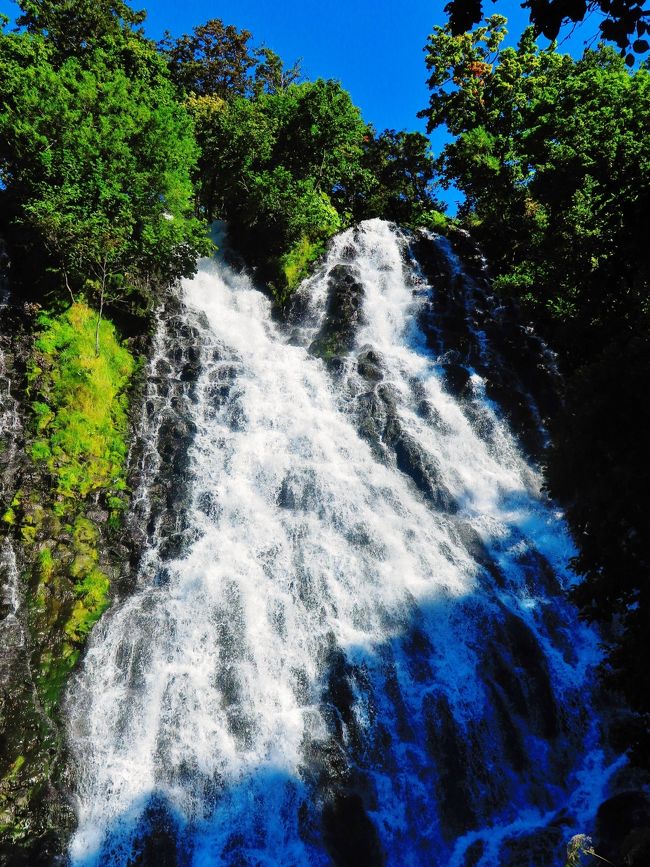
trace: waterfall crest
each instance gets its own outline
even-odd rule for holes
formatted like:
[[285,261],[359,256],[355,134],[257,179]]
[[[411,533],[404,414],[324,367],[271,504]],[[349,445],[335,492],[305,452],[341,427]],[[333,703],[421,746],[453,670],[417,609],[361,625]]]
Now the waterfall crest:
[[[580,623],[565,597],[573,548],[559,511],[541,494],[539,473],[525,450],[540,432],[543,399],[507,368],[515,351],[502,311],[479,282],[466,275],[447,240],[412,235],[376,219],[336,237],[319,272],[302,285],[288,322],[274,319],[271,303],[246,276],[217,261],[204,261],[195,278],[182,284],[182,312],[160,320],[142,429],[146,442],[135,508],[148,542],[134,593],[116,602],[96,628],[67,700],[68,734],[78,773],[76,796],[79,825],[69,853],[74,866],[142,864],[215,865],[422,864],[495,866],[561,864],[562,843],[592,820],[613,765],[600,746],[588,681],[598,657],[597,636]],[[182,455],[168,459],[159,433],[169,418],[182,418]],[[545,349],[517,325],[523,345]]]

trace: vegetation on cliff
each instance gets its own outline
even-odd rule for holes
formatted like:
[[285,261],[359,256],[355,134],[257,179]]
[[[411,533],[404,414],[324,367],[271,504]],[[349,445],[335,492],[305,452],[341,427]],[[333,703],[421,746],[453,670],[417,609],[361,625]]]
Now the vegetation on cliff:
[[491,260],[499,292],[518,298],[555,350],[566,381],[563,410],[550,422],[553,444],[546,457],[548,490],[564,504],[579,550],[573,566],[585,579],[574,593],[586,616],[616,627],[617,641],[605,671],[609,683],[623,689],[630,705],[638,711],[637,725],[623,735],[621,747],[634,746],[638,760],[649,761],[650,680],[645,660],[650,611],[650,515],[645,502],[650,480],[645,454],[650,437],[650,415],[643,397],[650,372],[650,262],[646,248],[650,234],[650,71],[644,66],[632,71],[613,49],[600,46],[578,59],[536,45],[532,29],[526,31],[515,48],[502,48],[506,20],[497,14],[472,32],[454,36],[447,27],[436,27],[426,49],[431,101],[424,113],[431,128],[443,123],[456,138],[444,148],[437,164],[446,182],[459,186],[466,198],[460,214]]
[[[503,48],[506,20],[496,15],[471,33],[437,27],[426,46],[431,100],[424,114],[431,128],[444,124],[454,137],[435,162],[425,135],[370,127],[338,81],[303,81],[298,63],[287,67],[272,50],[251,46],[252,35],[214,19],[183,36],[152,44],[139,29],[145,17],[119,0],[22,0],[18,31],[0,30],[0,234],[9,244],[15,293],[40,309],[24,374],[30,424],[23,477],[3,507],[3,525],[21,547],[30,649],[25,684],[16,695],[16,727],[6,736],[0,771],[0,823],[11,842],[36,834],[30,816],[56,763],[56,702],[89,632],[108,604],[111,580],[119,569],[109,554],[129,498],[126,475],[128,391],[137,363],[111,319],[133,334],[141,333],[161,287],[193,272],[197,258],[210,250],[205,223],[217,218],[228,221],[233,242],[283,302],[338,230],[375,215],[411,226],[443,227],[445,218],[434,193],[437,174],[465,194],[460,216],[489,255],[498,291],[519,300],[556,351],[567,382],[563,409],[550,421],[553,440],[545,466],[549,491],[563,503],[580,549],[574,567],[586,578],[575,594],[586,615],[615,627],[617,642],[608,659],[607,676],[639,714],[620,741],[649,762],[650,679],[644,662],[649,618],[650,525],[644,496],[650,482],[646,455],[650,418],[643,396],[650,371],[649,280],[650,73],[646,65],[635,70],[611,48],[588,50],[580,60],[537,45],[531,28],[514,48]],[[648,27],[637,3],[627,3],[642,37]]]
[[160,45],[168,59],[170,71],[194,119],[201,155],[196,176],[200,212],[208,219],[227,219],[233,241],[250,263],[258,267],[261,279],[271,284],[278,299],[283,300],[305,274],[329,237],[356,220],[379,216],[413,226],[438,218],[441,207],[433,192],[434,164],[426,137],[417,133],[387,131],[379,135],[367,124],[341,84],[327,79],[301,83],[298,64],[286,69],[280,58],[267,48],[256,50],[248,46],[251,35],[214,19],[175,40],[168,36]]
[[365,124],[347,92],[336,81],[301,82],[298,64],[287,68],[270,48],[250,48],[251,35],[214,19],[185,37],[153,45],[140,30],[145,16],[120,0],[19,0],[21,13],[14,31],[0,18],[0,233],[10,255],[13,297],[26,302],[33,326],[21,361],[26,413],[26,454],[1,512],[4,531],[12,533],[21,571],[21,620],[26,640],[23,661],[15,663],[9,703],[1,709],[4,743],[0,761],[0,853],[22,851],[28,864],[65,830],[68,819],[57,813],[59,800],[48,796],[62,746],[58,730],[58,707],[63,688],[91,629],[108,605],[112,580],[120,574],[119,524],[127,504],[128,397],[137,360],[112,323],[135,339],[143,335],[160,289],[193,272],[197,258],[211,250],[206,221],[227,219],[233,240],[281,301],[306,273],[329,237],[354,220],[377,215],[409,223],[443,221],[433,194],[433,161],[424,135],[388,132],[379,136]]
[[19,559],[22,605],[20,616],[25,637],[24,660],[15,659],[12,694],[3,705],[3,748],[0,760],[0,861],[7,845],[12,858],[38,859],[52,837],[64,833],[67,821],[49,794],[61,749],[57,718],[61,692],[91,628],[108,605],[111,580],[120,572],[117,528],[126,505],[127,395],[136,362],[105,313],[143,331],[142,313],[153,306],[158,288],[193,270],[197,256],[210,249],[203,221],[195,216],[192,173],[198,153],[190,115],[178,100],[164,60],[135,27],[143,19],[122,3],[24,3],[21,32],[0,32],[0,234],[6,239],[11,260],[13,296],[29,302],[31,311],[47,309],[34,319],[30,353],[22,358],[25,402],[31,411],[26,426],[26,454],[3,509],[3,528],[14,536]]
[[18,485],[2,516],[3,529],[13,533],[20,556],[23,607],[20,616],[24,638],[24,659],[15,659],[17,682],[8,684],[11,694],[2,701],[3,750],[0,759],[0,860],[3,864],[5,843],[16,858],[25,844],[28,864],[30,847],[63,833],[67,820],[48,794],[61,749],[57,709],[62,690],[91,629],[108,605],[110,582],[119,569],[110,554],[126,502],[126,394],[135,366],[134,358],[118,339],[113,325],[104,320],[99,324],[100,352],[95,352],[98,314],[80,300],[58,314],[40,314],[27,363],[25,393],[31,409],[31,424],[25,432],[25,465],[16,478]]
[[[72,582],[74,601],[69,608],[56,613],[66,639],[61,658],[72,662],[81,643],[108,604],[109,579],[99,565],[99,531],[84,514],[91,510],[115,530],[125,507],[127,436],[126,395],[135,364],[130,352],[118,342],[113,325],[104,320],[100,326],[100,354],[95,351],[97,316],[85,303],[77,302],[57,317],[42,316],[28,373],[35,424],[31,455],[36,464],[45,463],[50,480],[51,503],[21,504],[21,532],[26,541],[35,541],[44,534],[38,519],[47,519],[46,541],[38,547],[39,581],[35,594],[34,616],[39,616],[47,610],[48,587],[54,579],[60,583],[62,570]],[[47,701],[57,700],[57,683],[46,687]],[[64,529],[64,544],[51,544],[50,539],[60,539]]]

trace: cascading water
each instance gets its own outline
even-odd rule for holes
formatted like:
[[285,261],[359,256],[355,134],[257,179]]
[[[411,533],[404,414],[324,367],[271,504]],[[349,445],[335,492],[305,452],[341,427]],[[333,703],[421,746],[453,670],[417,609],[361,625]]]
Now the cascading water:
[[[143,864],[214,865],[560,865],[564,840],[588,828],[612,769],[600,748],[588,683],[598,655],[596,636],[579,623],[565,596],[572,547],[560,515],[540,493],[540,478],[518,446],[494,397],[502,383],[489,342],[500,313],[470,280],[460,281],[459,264],[445,241],[418,239],[378,220],[335,238],[323,268],[301,288],[290,324],[274,321],[271,303],[246,277],[217,262],[203,262],[196,278],[183,284],[184,320],[173,351],[165,351],[169,333],[159,330],[157,354],[156,402],[144,420],[155,445],[162,413],[177,412],[182,392],[193,437],[182,474],[189,481],[184,517],[173,532],[182,539],[165,551],[166,535],[155,520],[137,591],[115,604],[97,627],[67,702],[69,739],[78,771],[76,795],[79,824],[69,852],[74,866]],[[446,287],[430,284],[414,255],[426,246],[447,275]],[[150,460],[140,490],[161,475],[165,461]]]
[[[24,643],[23,628],[18,617],[20,603],[19,571],[13,546],[7,534],[3,534],[0,544],[0,684],[4,688],[10,681],[10,672],[16,665],[17,651],[22,650]],[[13,496],[17,461],[22,440],[22,425],[18,404],[12,393],[12,382],[7,359],[10,349],[10,340],[3,337],[0,341],[0,502],[10,503]],[[11,314],[9,286],[4,271],[6,253],[0,243],[0,335],[12,334],[11,324],[5,327]]]

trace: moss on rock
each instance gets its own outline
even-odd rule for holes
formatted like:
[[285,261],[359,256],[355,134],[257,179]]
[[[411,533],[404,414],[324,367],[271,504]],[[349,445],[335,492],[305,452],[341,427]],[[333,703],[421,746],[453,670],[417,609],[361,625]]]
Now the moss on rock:
[[31,446],[31,457],[35,464],[47,472],[51,497],[45,507],[35,503],[23,507],[21,531],[26,543],[42,540],[37,554],[36,585],[33,590],[32,625],[37,632],[46,630],[60,633],[62,642],[57,655],[46,651],[40,659],[38,680],[47,704],[55,702],[67,672],[72,668],[89,631],[108,605],[109,579],[100,565],[100,529],[86,515],[91,497],[105,505],[107,525],[116,525],[124,508],[126,487],[125,462],[127,451],[127,388],[136,366],[134,358],[117,337],[114,326],[105,319],[99,325],[98,353],[95,340],[97,314],[84,302],[77,302],[59,315],[42,314],[28,370],[36,434]]
[[302,280],[309,275],[312,265],[324,251],[326,245],[321,241],[312,241],[304,235],[287,253],[280,257],[280,268],[283,279],[283,291],[287,295],[294,291]]
[[6,530],[14,535],[24,583],[21,619],[28,646],[20,679],[25,687],[11,696],[11,707],[3,708],[4,748],[0,757],[0,840],[22,849],[33,844],[36,837],[60,825],[61,817],[52,826],[48,794],[61,747],[58,725],[58,706],[62,692],[89,633],[109,604],[110,580],[117,570],[108,553],[128,500],[126,476],[128,389],[137,364],[109,321],[103,319],[99,328],[99,353],[95,348],[96,313],[82,301],[61,312],[40,315],[26,368],[27,391],[32,420],[20,486],[1,516]]

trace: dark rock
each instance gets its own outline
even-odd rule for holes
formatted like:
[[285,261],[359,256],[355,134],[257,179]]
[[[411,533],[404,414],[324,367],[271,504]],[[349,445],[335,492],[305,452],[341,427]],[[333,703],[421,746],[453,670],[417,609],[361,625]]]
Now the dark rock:
[[564,863],[567,843],[570,835],[566,828],[551,826],[544,828],[538,828],[529,833],[525,833],[507,840],[502,845],[500,854],[501,862],[505,865],[517,865],[517,867],[558,867]]
[[477,840],[467,848],[464,858],[463,867],[476,867],[479,863],[485,851],[485,846],[483,840]]
[[310,352],[315,355],[327,359],[347,352],[351,349],[355,332],[360,319],[362,301],[364,292],[363,286],[358,279],[356,270],[352,265],[340,264],[333,267],[328,276],[328,298],[325,316],[320,330],[310,347]]
[[357,361],[357,369],[360,375],[365,379],[372,382],[380,381],[383,377],[383,373],[381,367],[381,360],[378,354],[370,347],[364,347],[358,356]]
[[540,454],[543,446],[543,441],[539,426],[539,422],[530,398],[521,388],[515,377],[502,368],[497,371],[492,370],[487,376],[485,384],[486,395],[498,405],[514,430],[519,436],[530,454]]
[[166,560],[178,559],[187,551],[188,543],[187,538],[183,532],[174,532],[169,534],[165,533],[163,540],[160,545],[159,550],[160,557],[163,561]]
[[326,687],[322,696],[324,708],[324,716],[337,739],[342,742],[344,738],[343,726],[345,726],[346,733],[354,738],[357,734],[356,727],[356,720],[353,713],[354,695],[351,684],[351,671],[343,651],[335,645],[329,649],[324,663],[326,675]]
[[460,397],[470,394],[472,390],[471,380],[469,371],[461,365],[457,364],[446,364],[443,369],[444,380],[447,389],[455,396]]
[[596,820],[595,849],[600,855],[616,863],[621,863],[629,867],[646,867],[650,862],[648,858],[650,851],[650,796],[643,790],[633,790],[617,794],[605,801],[599,808]]
[[498,684],[488,683],[496,726],[504,752],[510,766],[515,772],[522,774],[529,765],[529,758],[523,734],[521,730],[517,725],[513,716],[510,701]]
[[493,580],[497,587],[502,588],[506,587],[506,582],[505,577],[477,532],[471,525],[464,521],[457,520],[454,525],[455,532],[456,532],[460,541],[464,546],[474,561],[482,565],[485,570]]
[[396,419],[391,419],[387,425],[384,438],[386,443],[392,447],[395,457],[397,468],[402,472],[410,477],[416,486],[435,508],[448,513],[453,513],[457,511],[458,507],[454,499],[440,480],[439,468],[434,458],[427,454],[419,444],[404,431]]
[[[462,274],[453,273],[449,265],[443,263],[444,253],[423,232],[412,246],[433,288],[431,299],[420,311],[419,324],[432,351],[440,357],[441,364],[471,366],[486,379],[486,392],[507,418],[528,454],[539,460],[545,442],[540,432],[540,420],[552,418],[558,408],[558,376],[552,355],[523,319],[520,309],[512,299],[496,299],[492,296],[485,263],[476,245],[467,233],[450,229],[448,239],[463,268]],[[444,373],[445,383],[450,392],[458,396],[469,396],[467,379],[461,371],[450,366]]]
[[559,736],[561,715],[555,701],[547,664],[542,650],[529,626],[518,616],[505,607],[501,606],[503,620],[499,623],[492,622],[493,639],[485,645],[483,657],[484,679],[497,685],[508,702],[511,714],[525,720],[529,729],[547,740]]
[[619,858],[626,867],[647,867],[650,863],[650,826],[646,825],[645,827],[639,828],[634,828],[627,836],[623,842]]
[[435,762],[438,772],[436,776],[436,797],[445,834],[450,841],[465,833],[475,825],[478,819],[474,808],[471,793],[471,783],[472,765],[470,759],[471,744],[468,739],[466,730],[456,721],[446,695],[440,693],[427,695],[423,704],[426,730],[428,751]]
[[366,813],[361,797],[355,793],[337,792],[326,805],[323,811],[323,825],[325,842],[335,867],[381,867],[385,861],[376,829]]
[[140,823],[142,829],[133,846],[134,857],[129,860],[129,867],[172,867],[176,867],[179,863],[176,850],[176,824],[173,817],[173,811],[161,797],[154,797],[145,811]]
[[197,497],[197,506],[205,515],[215,521],[220,516],[222,509],[217,494],[211,491],[203,491]]
[[452,280],[452,274],[448,260],[439,246],[424,233],[420,232],[414,235],[411,244],[411,249],[416,260],[431,285],[450,287]]

